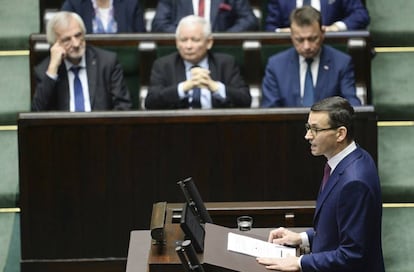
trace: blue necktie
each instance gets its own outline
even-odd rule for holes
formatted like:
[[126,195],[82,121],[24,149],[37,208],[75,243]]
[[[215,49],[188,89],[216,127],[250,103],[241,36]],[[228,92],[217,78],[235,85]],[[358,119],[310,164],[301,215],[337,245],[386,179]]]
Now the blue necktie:
[[84,103],[83,90],[81,82],[78,75],[79,71],[82,68],[78,66],[73,66],[69,69],[73,72],[74,76],[74,95],[75,107],[75,111],[79,112],[83,112],[85,111],[84,107]]
[[311,0],[303,0],[303,6],[308,5],[310,6],[311,4]]
[[314,89],[312,76],[311,69],[311,64],[313,61],[313,59],[306,59],[307,65],[307,69],[305,78],[304,91],[303,102],[303,106],[309,107],[310,105],[311,107],[314,102]]
[[[201,108],[201,103],[200,99],[201,95],[201,91],[200,88],[196,87],[194,89],[193,87],[193,92],[191,106],[193,108]],[[195,65],[191,67],[194,68],[199,67],[198,65]]]

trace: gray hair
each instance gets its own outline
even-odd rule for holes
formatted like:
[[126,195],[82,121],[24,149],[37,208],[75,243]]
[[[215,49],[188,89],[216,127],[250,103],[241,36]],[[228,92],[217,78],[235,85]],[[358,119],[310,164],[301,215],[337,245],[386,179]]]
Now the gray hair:
[[203,29],[203,33],[205,38],[210,37],[212,32],[211,28],[211,24],[205,18],[194,15],[189,15],[187,16],[182,18],[179,23],[176,29],[176,33],[175,34],[176,38],[178,38],[180,30],[183,25],[192,25],[196,24],[201,25]]
[[56,41],[57,40],[56,33],[55,31],[56,27],[67,27],[72,19],[76,20],[81,28],[83,34],[87,33],[86,32],[86,29],[83,21],[81,17],[76,13],[64,11],[59,11],[61,12],[58,12],[48,21],[46,30],[46,34],[47,40],[50,45],[53,45]]

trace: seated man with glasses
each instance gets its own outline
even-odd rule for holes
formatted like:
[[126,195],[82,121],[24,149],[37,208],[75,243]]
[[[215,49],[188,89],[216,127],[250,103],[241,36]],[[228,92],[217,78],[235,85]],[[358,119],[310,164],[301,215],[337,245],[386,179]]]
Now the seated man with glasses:
[[50,45],[50,56],[35,67],[36,87],[32,103],[32,111],[82,111],[127,110],[131,108],[131,103],[129,91],[124,81],[123,70],[118,61],[115,53],[86,45],[85,36],[86,31],[83,21],[76,13],[66,12],[58,12],[47,24],[47,39]]

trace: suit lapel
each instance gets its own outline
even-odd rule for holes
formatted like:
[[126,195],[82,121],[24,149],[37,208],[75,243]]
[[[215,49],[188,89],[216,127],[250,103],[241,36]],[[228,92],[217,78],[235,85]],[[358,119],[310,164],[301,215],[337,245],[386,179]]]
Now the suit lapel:
[[320,12],[322,16],[323,18],[324,16],[325,15],[328,8],[328,0],[321,0],[320,2],[321,8]]
[[[193,14],[198,15],[194,13],[194,8],[191,0],[179,0],[176,2],[180,3],[176,6],[178,7],[176,8],[180,10],[176,10],[177,14],[183,14],[183,17],[187,15],[189,15]],[[178,21],[177,22],[178,24]]]
[[216,20],[219,10],[220,2],[221,4],[222,0],[211,0],[210,18],[210,21],[212,25],[212,29],[214,29],[214,25],[213,25]]
[[175,76],[176,74],[176,80],[173,79],[171,76],[172,82],[182,82],[186,80],[186,72],[185,68],[184,61],[177,52],[176,54],[175,59],[175,67],[174,67],[176,70]]
[[97,62],[95,52],[88,47],[87,46],[86,53],[86,66],[88,82],[90,100],[91,108],[91,109],[95,108],[93,107],[94,103],[96,94],[96,83],[98,79],[98,75]]
[[289,9],[286,10],[293,10],[297,8],[296,3],[296,1],[289,0],[287,1],[288,3]]
[[214,80],[218,78],[218,71],[216,63],[214,57],[214,55],[209,52],[207,54],[208,63],[211,76],[212,79]]
[[361,152],[359,148],[355,150],[343,159],[336,167],[329,178],[326,184],[324,189],[318,196],[315,209],[314,220],[314,225],[317,221],[317,219],[322,208],[324,203],[331,193],[334,188],[338,185],[339,179],[340,177],[351,162],[352,162],[360,156],[361,156]]
[[296,50],[292,48],[292,56],[291,56],[289,65],[287,68],[288,72],[289,70],[289,75],[292,75],[292,80],[287,81],[291,84],[291,88],[288,90],[292,92],[293,96],[292,96],[295,101],[291,101],[295,104],[300,105],[302,104],[301,100],[300,89],[300,79],[299,60],[299,56]]
[[59,96],[58,95],[59,99],[58,104],[62,106],[57,107],[59,108],[66,109],[68,112],[70,109],[70,105],[69,107],[70,99],[69,81],[68,78],[68,72],[64,63],[63,62],[61,66],[60,64],[58,75],[59,73],[59,83],[61,87],[57,88],[59,90],[63,90]]
[[322,99],[322,97],[326,97],[327,96],[323,93],[328,89],[326,86],[329,82],[329,76],[331,68],[331,61],[330,56],[327,56],[325,51],[323,47],[322,46],[322,51],[320,57],[320,61],[318,71],[318,76],[316,85],[315,89],[316,93],[316,101],[318,101]]

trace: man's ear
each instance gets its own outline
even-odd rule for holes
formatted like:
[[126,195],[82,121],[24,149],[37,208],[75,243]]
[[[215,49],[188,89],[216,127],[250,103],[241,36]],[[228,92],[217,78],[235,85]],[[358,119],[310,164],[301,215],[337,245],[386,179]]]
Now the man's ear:
[[347,136],[347,128],[344,126],[340,126],[337,130],[337,142],[342,142],[346,140]]
[[207,49],[210,50],[213,46],[214,42],[212,37],[209,37],[207,43]]

